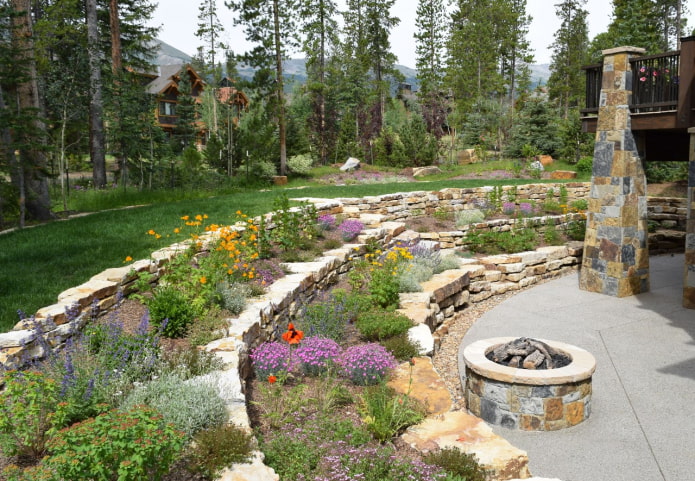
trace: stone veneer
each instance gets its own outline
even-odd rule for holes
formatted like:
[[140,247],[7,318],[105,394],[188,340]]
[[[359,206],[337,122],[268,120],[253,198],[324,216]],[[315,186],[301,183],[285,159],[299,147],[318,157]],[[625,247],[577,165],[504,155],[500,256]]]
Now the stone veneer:
[[471,344],[464,349],[463,356],[466,367],[465,396],[468,409],[473,414],[492,424],[501,425],[507,428],[531,431],[544,431],[557,430],[577,425],[590,416],[592,388],[591,378],[596,366],[595,358],[583,349],[559,342],[544,340],[542,341],[570,356],[572,362],[563,368],[544,370],[530,370],[503,366],[487,359],[486,354],[497,346],[513,340],[513,336],[482,340]]
[[622,47],[603,51],[603,79],[597,126],[588,214],[588,219],[580,281],[580,289],[621,297],[649,291],[649,264],[647,238],[647,214],[646,179],[631,128],[629,102],[632,91],[632,74],[629,61],[631,54],[644,53],[643,49],[631,47]]

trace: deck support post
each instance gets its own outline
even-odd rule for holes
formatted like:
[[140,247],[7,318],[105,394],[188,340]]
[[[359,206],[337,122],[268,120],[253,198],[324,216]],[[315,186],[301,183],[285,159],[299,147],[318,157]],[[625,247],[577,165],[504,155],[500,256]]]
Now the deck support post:
[[691,309],[695,309],[695,128],[689,128],[688,132],[690,136],[688,179],[688,205],[685,251],[684,282],[683,293],[683,307]]
[[634,295],[649,290],[649,270],[646,177],[631,128],[629,105],[632,92],[632,74],[629,60],[631,56],[644,54],[644,49],[633,47],[620,47],[604,51],[603,74],[596,135],[585,241],[580,280],[580,289],[618,297]]

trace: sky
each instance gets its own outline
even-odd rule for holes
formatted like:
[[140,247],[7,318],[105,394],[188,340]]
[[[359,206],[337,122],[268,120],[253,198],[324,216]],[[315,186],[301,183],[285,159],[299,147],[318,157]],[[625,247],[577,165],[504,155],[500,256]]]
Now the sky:
[[[192,56],[202,43],[194,34],[197,29],[200,0],[160,0],[151,24],[162,27],[157,38]],[[533,17],[528,38],[535,55],[535,63],[542,64],[550,63],[551,52],[550,47],[560,23],[555,14],[555,0],[527,0],[527,13]],[[415,29],[415,14],[418,0],[397,0],[391,14],[400,18],[400,24],[392,30],[391,37],[392,52],[398,56],[398,64],[415,68],[415,42],[413,36]],[[238,54],[248,49],[250,45],[244,40],[243,26],[233,26],[234,13],[224,6],[224,0],[216,0],[218,5],[218,16],[225,29],[222,37],[231,47],[234,52]],[[597,34],[606,30],[609,23],[612,9],[610,0],[587,0],[586,7],[588,12],[589,36],[590,40]],[[344,8],[344,1],[337,0],[339,9]],[[692,17],[688,23],[693,26]],[[686,7],[691,2],[685,1]]]

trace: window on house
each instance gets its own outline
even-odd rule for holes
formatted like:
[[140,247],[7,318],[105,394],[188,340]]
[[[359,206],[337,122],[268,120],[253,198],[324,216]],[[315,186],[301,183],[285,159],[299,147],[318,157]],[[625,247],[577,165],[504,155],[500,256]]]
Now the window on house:
[[175,103],[171,102],[159,102],[159,115],[166,116],[172,116],[176,115],[175,112]]

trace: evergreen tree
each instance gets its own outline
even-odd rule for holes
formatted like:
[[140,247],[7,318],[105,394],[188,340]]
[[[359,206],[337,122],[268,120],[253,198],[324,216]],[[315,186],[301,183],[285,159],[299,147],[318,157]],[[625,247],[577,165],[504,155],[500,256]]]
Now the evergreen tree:
[[500,12],[500,17],[507,33],[501,35],[500,55],[500,71],[507,87],[509,103],[512,109],[512,118],[514,105],[519,91],[528,89],[530,82],[530,70],[529,66],[533,61],[533,57],[527,37],[530,23],[532,19],[526,12],[526,0],[507,0],[499,3],[504,7]]
[[447,107],[444,95],[444,80],[446,29],[446,13],[444,0],[419,0],[416,15],[416,30],[415,37],[417,78],[420,84],[418,95],[427,129],[439,139],[444,134],[443,127],[446,120]]
[[224,27],[219,20],[217,13],[217,4],[216,0],[202,0],[199,7],[198,24],[198,28],[195,34],[204,44],[203,51],[203,58],[209,69],[200,72],[212,73],[217,69],[216,56],[218,50],[224,50],[228,47],[221,41],[220,37],[224,31]]
[[192,87],[187,66],[183,66],[178,75],[178,83],[177,87],[178,93],[178,102],[176,106],[176,112],[177,120],[173,137],[174,143],[173,147],[174,151],[179,152],[189,147],[194,146],[197,132],[196,122],[197,116],[197,108],[195,100],[192,94]]
[[338,32],[338,25],[336,20],[337,6],[333,0],[301,0],[300,16],[303,20],[303,30],[305,37],[302,47],[306,60],[307,82],[311,106],[311,114],[309,118],[312,142],[316,149],[320,164],[327,164],[329,150],[337,133],[335,119],[328,115],[335,110],[326,105],[329,95],[329,74],[331,57],[335,52],[339,43]]
[[584,99],[585,77],[580,67],[588,63],[587,48],[588,50],[588,42],[587,11],[583,8],[587,0],[564,0],[556,6],[556,12],[561,21],[561,26],[555,34],[555,39],[552,45],[553,50],[550,68],[551,74],[548,81],[549,96],[558,103],[562,110],[564,119],[568,117],[570,109],[579,106]]
[[500,60],[500,43],[499,30],[503,25],[499,21],[500,4],[490,0],[458,0],[456,8],[452,14],[451,32],[447,46],[447,58],[446,81],[452,91],[459,118],[480,98],[498,97],[504,93],[504,80],[499,70]]
[[530,99],[525,103],[520,112],[519,118],[512,130],[509,142],[504,152],[511,157],[516,158],[523,157],[524,146],[529,146],[543,154],[555,156],[561,147],[558,132],[558,117],[554,107],[547,101],[540,99]]
[[287,154],[286,147],[286,130],[287,126],[283,71],[282,60],[288,57],[288,51],[297,45],[296,15],[297,9],[296,0],[240,0],[236,1],[225,1],[225,5],[239,12],[239,23],[244,25],[247,40],[257,46],[252,51],[243,56],[248,64],[261,68],[257,75],[267,78],[267,70],[274,68],[275,76],[273,87],[273,93],[276,99],[275,108],[279,137],[279,153],[280,175],[285,175]]

